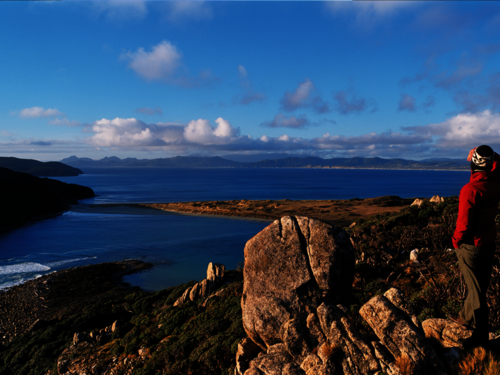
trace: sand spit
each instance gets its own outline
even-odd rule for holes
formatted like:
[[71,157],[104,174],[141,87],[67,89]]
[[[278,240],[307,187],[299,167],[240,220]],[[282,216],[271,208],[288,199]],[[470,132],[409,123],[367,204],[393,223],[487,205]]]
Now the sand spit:
[[394,212],[410,205],[416,198],[401,198],[397,196],[384,196],[384,197],[361,199],[356,198],[345,200],[244,200],[218,201],[211,201],[140,204],[134,205],[140,207],[146,207],[169,212],[203,215],[212,215],[239,218],[257,219],[273,221],[284,216],[306,216],[316,218],[338,226],[348,226],[357,219],[369,217],[379,213]]

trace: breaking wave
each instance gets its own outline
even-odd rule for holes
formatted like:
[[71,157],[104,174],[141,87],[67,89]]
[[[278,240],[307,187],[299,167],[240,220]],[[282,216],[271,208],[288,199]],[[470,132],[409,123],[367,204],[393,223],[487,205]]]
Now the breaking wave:
[[27,263],[16,264],[14,265],[0,266],[0,275],[9,275],[13,274],[26,273],[41,272],[50,270],[51,268],[47,266],[37,263],[29,262]]

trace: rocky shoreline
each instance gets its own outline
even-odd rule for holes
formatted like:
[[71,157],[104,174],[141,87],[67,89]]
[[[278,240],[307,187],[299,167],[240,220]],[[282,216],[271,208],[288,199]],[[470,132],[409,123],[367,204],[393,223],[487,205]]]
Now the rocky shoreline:
[[[81,267],[47,275],[0,294],[1,324],[3,342],[0,346],[0,374],[5,375],[121,374],[274,375],[354,375],[485,374],[486,368],[500,368],[500,348],[497,337],[500,330],[500,271],[496,255],[488,303],[490,307],[490,341],[483,347],[471,349],[471,331],[445,318],[461,309],[466,292],[450,241],[458,209],[458,197],[409,202],[397,197],[384,197],[373,200],[330,201],[331,205],[305,216],[283,216],[246,242],[244,269],[226,271],[223,265],[209,264],[207,279],[149,293],[122,283],[121,275],[151,267],[141,262],[119,262]],[[345,209],[345,224],[355,218],[349,229],[331,225],[314,217],[328,215],[335,205]],[[242,200],[187,206],[221,212],[222,203],[235,206]],[[286,201],[285,209],[308,210],[313,201]],[[262,202],[243,202],[240,214],[255,212]],[[383,210],[370,217],[348,214],[371,207]]]
[[139,288],[130,286],[122,281],[123,276],[151,268],[151,264],[133,260],[118,262],[108,263],[72,268],[48,274],[38,278],[13,287],[0,293],[0,343],[4,345],[10,342],[13,338],[20,336],[44,326],[50,325],[54,321],[59,320],[66,316],[79,312],[83,306],[91,304],[93,300],[106,295],[111,295],[124,290],[130,291]]

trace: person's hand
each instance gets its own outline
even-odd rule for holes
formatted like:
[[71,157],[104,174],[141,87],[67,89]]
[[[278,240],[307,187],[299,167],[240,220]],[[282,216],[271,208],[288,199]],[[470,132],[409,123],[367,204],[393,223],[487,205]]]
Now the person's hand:
[[478,147],[471,149],[467,158],[467,161],[471,161],[472,159],[472,157],[474,153],[477,148]]

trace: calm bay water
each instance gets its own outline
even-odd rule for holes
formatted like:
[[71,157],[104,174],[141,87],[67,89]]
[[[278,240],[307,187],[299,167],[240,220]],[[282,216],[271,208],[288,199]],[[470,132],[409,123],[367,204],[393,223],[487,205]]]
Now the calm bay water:
[[[183,215],[151,210],[117,208],[111,211],[88,210],[83,212],[69,212],[0,235],[0,289],[11,286],[53,271],[87,264],[128,259],[138,259],[151,262],[155,265],[153,270],[126,277],[126,281],[148,290],[158,290],[192,280],[204,279],[208,262],[224,263],[228,269],[235,268],[243,259],[243,249],[246,241],[270,223],[260,221]],[[80,202],[84,204],[158,202],[248,199],[343,199],[398,195],[402,197],[422,197],[458,195],[461,187],[468,181],[470,172],[460,171],[351,170],[329,169],[184,169],[150,168],[84,168],[85,174],[77,177],[57,178],[62,181],[91,187],[98,196]]]

